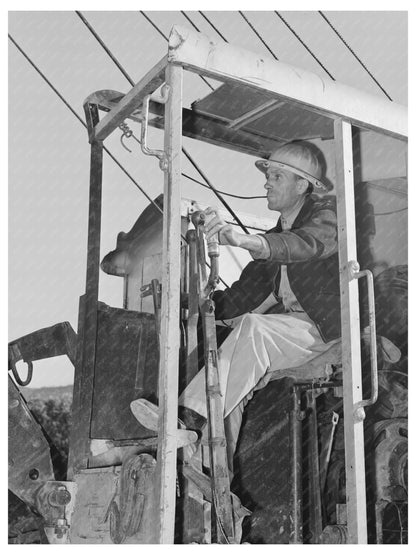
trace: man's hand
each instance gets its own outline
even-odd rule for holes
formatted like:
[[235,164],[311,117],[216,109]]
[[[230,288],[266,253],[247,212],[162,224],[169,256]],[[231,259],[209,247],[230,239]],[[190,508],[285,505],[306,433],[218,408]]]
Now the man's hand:
[[216,234],[218,234],[220,245],[227,245],[242,248],[249,251],[251,255],[254,259],[267,259],[270,255],[270,249],[266,240],[261,235],[253,235],[243,234],[235,231],[235,226],[226,223],[219,214],[216,208],[209,207],[203,212],[206,216],[206,223],[204,229],[207,241]]
[[211,237],[218,233],[219,241],[220,245],[227,245],[239,247],[241,243],[242,234],[235,231],[235,226],[226,223],[222,217],[218,214],[218,209],[209,206],[204,212],[206,216],[206,224],[204,225],[204,229],[207,241],[209,241]]

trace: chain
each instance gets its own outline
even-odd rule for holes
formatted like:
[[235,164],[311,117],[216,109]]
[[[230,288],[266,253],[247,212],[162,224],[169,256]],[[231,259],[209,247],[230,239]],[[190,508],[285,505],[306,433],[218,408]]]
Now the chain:
[[126,122],[122,122],[119,126],[120,130],[124,133],[120,136],[120,141],[122,145],[127,151],[131,153],[132,152],[124,143],[123,139],[132,137],[133,133],[133,132],[130,128]]

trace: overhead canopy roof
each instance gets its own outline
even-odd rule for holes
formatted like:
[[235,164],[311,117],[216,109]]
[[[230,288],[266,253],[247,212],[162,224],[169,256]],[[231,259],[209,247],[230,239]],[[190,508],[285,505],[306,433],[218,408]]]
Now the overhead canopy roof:
[[260,137],[264,137],[280,142],[286,142],[298,139],[308,139],[319,138],[326,139],[333,138],[333,120],[295,104],[285,101],[276,99],[275,95],[266,91],[257,90],[245,85],[230,83],[226,83],[203,99],[193,103],[192,108],[195,112],[221,121],[229,128],[234,130],[238,129]]
[[[366,93],[357,89],[273,59],[266,58],[240,48],[236,48],[222,41],[215,41],[204,35],[184,27],[175,25],[172,29],[169,39],[168,62],[180,65],[187,69],[232,85],[252,87],[253,95],[270,93],[271,98],[300,108],[299,116],[302,117],[302,110],[335,119],[339,118],[363,129],[370,129],[404,139],[407,137],[407,111],[405,107],[380,97]],[[230,103],[235,101],[230,96]]]
[[[203,99],[192,103],[192,109],[183,108],[183,135],[249,154],[266,157],[280,144],[296,139],[333,138],[333,121],[339,118],[363,129],[373,130],[402,139],[407,137],[407,111],[405,107],[289,65],[257,55],[221,42],[216,42],[201,34],[179,26],[174,26],[170,34],[168,54],[155,66],[124,96],[112,91],[99,91],[86,100],[92,102],[94,97],[101,95],[99,105],[105,96],[111,113],[98,123],[93,132],[96,139],[103,139],[118,126],[125,117],[140,118],[141,105],[145,96],[155,92],[164,82],[166,65],[170,63],[180,65],[191,71],[214,78],[223,84]],[[150,107],[151,117],[148,122],[159,129],[164,127],[164,105],[153,101]]]

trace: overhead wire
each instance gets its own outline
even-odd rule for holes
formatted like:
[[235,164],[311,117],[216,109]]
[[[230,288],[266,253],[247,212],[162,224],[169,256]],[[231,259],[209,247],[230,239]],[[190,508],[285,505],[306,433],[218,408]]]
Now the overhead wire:
[[[183,149],[185,155],[206,182],[207,186],[185,174],[181,174],[186,178],[196,182],[205,187],[210,188],[219,199],[230,212],[235,220],[247,234],[248,230],[221,196],[223,194],[239,198],[265,198],[263,197],[242,197],[217,190],[203,173],[187,151]],[[134,86],[134,82],[122,65],[112,53],[83,15],[78,10],[76,13],[90,31],[131,85]],[[15,45],[28,61],[42,77],[83,125],[86,126],[84,122],[52,84],[20,47],[9,33],[9,38]],[[388,94],[328,19],[320,10],[319,12],[322,17],[336,34],[389,99],[392,100]],[[276,14],[313,57],[331,79],[335,81],[334,77],[330,73],[279,12],[275,11]],[[106,147],[103,148],[106,152],[147,198],[150,202],[156,206],[158,210],[162,212],[160,208],[112,154]],[[242,11],[239,11],[240,14],[262,43],[277,61],[277,57],[268,45]],[[168,38],[151,19],[145,12],[139,11],[143,16],[162,37],[168,42]],[[226,38],[203,12],[199,11],[201,15],[225,42],[228,42]],[[198,28],[184,11],[180,12],[198,32]],[[408,208],[404,208],[400,210],[377,214],[381,216],[403,211]],[[214,91],[213,87],[204,79],[207,85]]]
[[[87,125],[84,121],[64,97],[26,53],[9,33],[8,38],[15,46],[28,62],[42,78],[83,126],[87,130]],[[103,149],[132,182],[158,211],[163,215],[163,210],[148,194],[108,149],[103,144]],[[228,284],[219,276],[220,281],[228,288]],[[181,234],[183,240],[187,243],[186,237]],[[207,266],[210,267],[210,266],[207,262]]]
[[318,10],[318,12],[325,21],[351,53],[360,64],[367,73],[380,89],[390,101],[393,101],[391,97],[382,86],[372,73],[362,61],[352,48],[342,36],[340,33],[330,21],[327,17],[322,11]]
[[[249,231],[233,210],[209,180],[199,167],[187,150],[182,146],[182,152],[191,163],[205,181],[209,187],[230,213],[235,221],[243,230],[248,235]],[[112,53],[110,50],[94,29],[80,12],[76,11],[77,14],[109,56],[114,62],[132,86],[134,86],[134,82],[125,69]],[[165,40],[169,39],[148,16],[143,11],[139,11],[145,18],[159,33]]]
[[127,72],[122,65],[109,49],[96,32],[80,11],[75,10],[75,12],[81,20],[93,35],[108,55],[132,86],[134,86],[134,81]]
[[[392,101],[392,99],[357,55],[328,19],[323,12],[319,11],[320,14],[327,23],[366,71],[387,97],[388,99]],[[337,81],[333,76],[295,31],[280,13],[275,10],[275,13],[294,35],[333,81]],[[254,27],[241,11],[239,12],[261,41],[277,60],[277,58],[271,50],[270,48]],[[408,209],[408,206],[401,209],[382,213],[375,213],[374,216],[386,216],[402,212]]]
[[[379,87],[390,101],[392,99],[357,55],[341,35],[335,28],[322,11],[318,11],[323,18],[340,39]],[[275,13],[304,47],[332,80],[337,81],[334,77],[296,32],[293,28],[279,12],[275,10]],[[277,61],[278,59],[272,50],[254,26],[248,19],[242,11],[239,11],[240,14],[262,43]],[[204,13],[205,12],[198,10],[201,15],[224,41],[228,43],[227,39]],[[378,216],[388,215],[404,211],[408,207],[395,211],[377,214],[374,214]],[[184,16],[199,33],[198,28],[184,11],[181,12]],[[216,191],[227,196],[234,196],[237,198],[264,198],[262,197],[241,197],[220,191]],[[186,177],[204,186],[205,185],[187,175],[183,174]],[[144,17],[158,30],[157,26],[146,16]],[[164,34],[159,31],[166,40],[168,39]],[[208,183],[208,187],[211,188],[211,187]]]
[[[152,20],[144,11],[140,10],[141,15],[145,18],[156,31],[167,41],[169,40],[168,36],[163,33],[163,32]],[[209,88],[213,91],[215,90],[213,86],[203,77],[205,76],[200,76],[200,77]]]
[[270,52],[274,59],[278,61],[278,58],[262,37],[255,28],[254,26],[248,19],[242,11],[239,11],[239,13],[259,39],[269,52]]
[[202,11],[198,11],[201,15],[209,24],[223,40],[227,43],[228,43],[228,41],[225,37],[211,21]]
[[[134,81],[122,65],[117,59],[92,26],[80,11],[75,11],[81,20],[96,39],[111,59],[129,82],[131,86],[135,85]],[[155,25],[147,16],[147,15],[142,12],[145,17],[160,33],[167,41],[168,39],[164,33],[160,30]],[[140,140],[132,133],[133,138],[140,144],[141,144]],[[186,177],[191,180],[191,178],[182,173],[182,175]],[[206,187],[210,188],[207,184]]]
[[[230,205],[229,205],[210,181],[199,166],[194,160],[185,147],[182,147],[182,151],[188,160],[193,166],[201,176],[210,188],[215,195],[230,213],[235,221],[241,228],[246,234],[250,234],[247,228],[240,219]],[[139,11],[154,28],[158,29],[157,25],[142,11]],[[159,30],[160,34],[168,41],[168,38],[163,32]]]
[[[373,74],[363,62],[339,32],[322,11],[318,10],[318,12],[338,37],[353,55],[371,78],[385,95],[388,99],[392,101],[391,97],[378,81]],[[290,25],[287,21],[279,12],[275,10],[275,13],[282,21],[311,55],[332,80],[337,81],[329,71]],[[240,14],[259,39],[276,60],[279,60],[272,50],[254,26],[248,19],[242,11],[239,11]]]
[[150,17],[148,17],[146,13],[144,11],[140,10],[140,12],[144,18],[148,21],[153,28],[167,41],[169,40],[167,35],[165,35],[161,29],[152,21]]
[[336,80],[335,79],[331,73],[329,71],[321,62],[308,46],[301,38],[287,21],[279,12],[275,10],[274,14],[275,13],[287,27],[298,40],[311,55],[319,65],[327,74],[334,82]]
[[[86,129],[87,125],[79,115],[51,82],[14,39],[9,33],[8,35],[9,39],[15,46],[29,63],[49,86],[72,113]],[[122,165],[104,145],[103,150],[107,153],[129,178],[134,184],[153,205],[163,214],[163,210],[155,202],[137,182]]]
[[200,32],[200,30],[196,25],[186,13],[186,12],[181,10],[181,12],[182,14],[193,27],[197,32]]

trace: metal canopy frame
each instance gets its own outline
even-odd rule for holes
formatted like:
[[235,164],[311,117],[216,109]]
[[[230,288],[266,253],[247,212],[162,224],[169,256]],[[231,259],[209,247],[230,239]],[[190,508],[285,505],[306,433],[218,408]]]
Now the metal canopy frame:
[[[333,119],[336,157],[338,222],[340,266],[346,459],[347,473],[348,543],[367,543],[366,508],[362,411],[357,410],[362,399],[360,344],[357,280],[351,276],[350,265],[356,258],[353,170],[351,126],[375,130],[403,140],[407,140],[407,111],[404,107],[282,63],[213,40],[187,28],[175,26],[170,33],[168,54],[122,98],[112,102],[97,93],[87,98],[85,105],[91,150],[90,205],[86,296],[81,304],[79,329],[82,339],[75,376],[74,411],[80,415],[80,424],[72,433],[70,449],[70,475],[88,466],[90,406],[93,388],[98,290],[102,163],[102,143],[126,118],[137,115],[145,96],[152,93],[164,82],[168,87],[168,99],[165,106],[152,104],[150,110],[159,115],[151,124],[164,128],[164,209],[161,347],[159,377],[159,393],[160,415],[157,472],[158,481],[157,490],[158,497],[156,521],[159,525],[154,539],[155,543],[174,543],[176,471],[176,440],[178,393],[179,336],[180,250],[180,191],[182,134],[232,149],[260,156],[272,150],[272,144],[250,139],[243,131],[211,120],[208,132],[203,118],[182,107],[182,75],[184,69],[227,83],[239,84],[272,92],[278,100],[288,101]],[[99,121],[98,108],[109,112]]]

